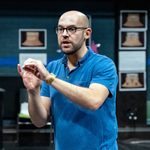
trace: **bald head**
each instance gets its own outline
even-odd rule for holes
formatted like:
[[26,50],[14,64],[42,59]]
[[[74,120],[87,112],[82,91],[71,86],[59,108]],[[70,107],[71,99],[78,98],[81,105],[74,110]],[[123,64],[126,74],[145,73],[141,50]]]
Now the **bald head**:
[[65,23],[69,25],[70,23],[70,25],[73,24],[74,26],[74,23],[77,23],[78,26],[90,27],[90,25],[88,17],[83,13],[79,11],[73,10],[69,11],[68,11],[64,13],[63,13],[59,19],[58,24],[60,24]]

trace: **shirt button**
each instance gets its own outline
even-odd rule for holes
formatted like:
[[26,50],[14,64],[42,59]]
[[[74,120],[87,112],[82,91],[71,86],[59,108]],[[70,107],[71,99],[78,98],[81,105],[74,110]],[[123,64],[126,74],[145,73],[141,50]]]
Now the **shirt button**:
[[69,79],[69,76],[67,76],[67,79]]

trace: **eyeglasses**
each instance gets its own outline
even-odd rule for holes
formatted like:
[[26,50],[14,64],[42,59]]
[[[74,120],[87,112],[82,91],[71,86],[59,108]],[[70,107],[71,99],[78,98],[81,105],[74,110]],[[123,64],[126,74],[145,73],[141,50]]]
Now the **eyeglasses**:
[[64,32],[65,29],[66,31],[69,35],[73,34],[78,30],[84,30],[88,28],[86,27],[76,27],[72,26],[74,27],[71,26],[66,28],[61,27],[57,27],[56,29],[56,33],[59,34],[63,34]]

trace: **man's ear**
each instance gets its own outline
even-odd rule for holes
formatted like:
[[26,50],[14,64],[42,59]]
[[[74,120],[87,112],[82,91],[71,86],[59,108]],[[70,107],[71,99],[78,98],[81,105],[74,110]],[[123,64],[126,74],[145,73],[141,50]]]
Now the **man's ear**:
[[85,32],[83,33],[86,35],[84,35],[86,39],[89,39],[92,33],[92,29],[91,28],[87,28]]

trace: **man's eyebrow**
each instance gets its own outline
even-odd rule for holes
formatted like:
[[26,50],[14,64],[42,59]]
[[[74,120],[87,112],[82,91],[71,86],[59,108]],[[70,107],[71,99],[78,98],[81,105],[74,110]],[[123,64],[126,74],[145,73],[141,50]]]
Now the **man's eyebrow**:
[[[76,25],[71,25],[67,26],[67,28],[70,27],[76,27]],[[58,25],[58,27],[63,27],[63,25]]]

